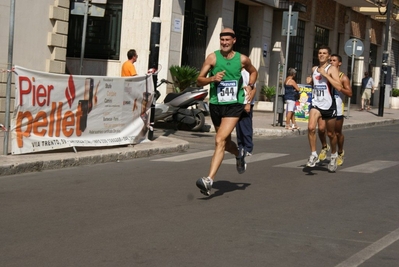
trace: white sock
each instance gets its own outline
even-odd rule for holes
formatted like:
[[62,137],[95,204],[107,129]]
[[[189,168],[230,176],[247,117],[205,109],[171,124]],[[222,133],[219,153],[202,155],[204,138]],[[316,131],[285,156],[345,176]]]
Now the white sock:
[[213,183],[213,179],[209,177],[207,177],[210,181],[211,186]]
[[311,154],[317,157],[318,155],[316,151],[313,151]]
[[333,154],[331,154],[331,157],[335,157],[334,158],[338,156],[338,153],[337,152]]

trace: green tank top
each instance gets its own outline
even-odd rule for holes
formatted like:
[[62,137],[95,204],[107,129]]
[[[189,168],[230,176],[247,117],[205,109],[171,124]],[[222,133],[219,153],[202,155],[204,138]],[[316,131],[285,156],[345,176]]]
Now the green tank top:
[[223,105],[230,104],[239,103],[243,104],[245,99],[245,93],[242,87],[243,79],[242,81],[241,71],[242,67],[240,53],[236,52],[232,59],[225,59],[220,52],[220,50],[215,51],[216,57],[216,64],[210,72],[210,76],[214,76],[218,72],[225,70],[225,75],[223,79],[220,83],[215,82],[210,84],[210,98],[209,102],[212,104]]

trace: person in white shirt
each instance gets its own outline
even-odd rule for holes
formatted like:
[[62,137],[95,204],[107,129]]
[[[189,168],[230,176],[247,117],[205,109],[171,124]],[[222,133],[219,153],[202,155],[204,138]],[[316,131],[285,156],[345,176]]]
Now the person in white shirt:
[[363,111],[367,105],[367,110],[370,110],[370,100],[371,96],[374,92],[375,89],[374,82],[373,78],[368,75],[370,74],[366,71],[364,74],[365,77],[362,80],[362,89],[364,90],[362,95],[361,104],[361,109],[358,111]]
[[[249,74],[244,68],[241,73],[243,81],[243,87],[245,91],[246,96],[246,100],[244,101],[245,107],[243,112],[236,126],[237,145],[239,150],[243,149],[246,156],[251,156],[253,149],[253,125],[252,121],[253,115],[253,109],[255,101],[256,87],[254,83],[254,89],[249,91],[249,92],[245,89],[249,82]],[[251,102],[246,101],[248,98],[252,99]]]

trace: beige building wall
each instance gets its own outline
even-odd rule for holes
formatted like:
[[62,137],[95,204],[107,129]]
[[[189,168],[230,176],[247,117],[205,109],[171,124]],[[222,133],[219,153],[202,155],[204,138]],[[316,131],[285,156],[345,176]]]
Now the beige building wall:
[[[124,0],[123,4],[121,37],[121,56],[119,60],[84,59],[82,75],[97,75],[119,77],[122,65],[127,59],[127,51],[131,49],[136,49],[138,56],[138,61],[134,64],[139,75],[143,75],[147,73],[148,69],[150,49],[150,44],[151,22],[153,18],[154,5],[154,1],[130,0]],[[181,50],[183,34],[184,16],[184,0],[161,0],[161,7],[160,15],[161,25],[161,30],[159,54],[159,67],[160,71],[158,74],[159,79],[171,79],[169,69],[170,65],[179,65],[181,61]],[[80,58],[67,58],[68,69],[74,74],[79,74]],[[160,99],[161,101],[169,91],[164,84],[159,89],[162,95]]]
[[[121,66],[127,59],[127,51],[131,49],[136,49],[139,58],[135,64],[136,69],[139,74],[145,74],[148,69],[149,41],[149,33],[151,29],[151,20],[153,16],[153,7],[154,1],[124,0],[123,2],[121,35],[120,56],[120,60],[91,59],[84,59],[83,64],[82,75],[96,75],[118,77],[120,76]],[[69,71],[73,74],[79,74],[80,69],[80,58],[67,58],[67,63]]]
[[[69,0],[43,0],[39,1],[23,0],[14,1],[15,8],[14,23],[13,64],[40,71],[59,73],[65,73],[65,68],[66,52],[68,25],[69,9]],[[5,123],[5,116],[7,89],[7,73],[3,71],[8,67],[9,50],[10,6],[10,0],[0,0],[0,25],[2,26],[0,32],[0,68],[1,72],[0,79],[0,123]],[[14,87],[12,84],[11,89],[11,113],[14,107]]]

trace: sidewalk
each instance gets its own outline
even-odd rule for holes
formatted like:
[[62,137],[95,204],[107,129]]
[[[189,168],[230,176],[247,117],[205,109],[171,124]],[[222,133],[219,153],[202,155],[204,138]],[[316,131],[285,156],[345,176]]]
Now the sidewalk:
[[[359,106],[355,105],[351,105],[349,115],[350,116],[345,118],[343,129],[349,129],[371,127],[373,126],[391,124],[399,121],[399,109],[384,109],[383,117],[378,117],[378,108],[373,108],[369,111],[358,111]],[[300,129],[294,131],[285,129],[285,112],[283,115],[283,126],[278,125],[278,113],[276,116],[275,126],[273,126],[274,120],[274,112],[268,112],[254,111],[253,118],[254,135],[273,136],[303,135],[307,135],[307,122],[296,121]],[[207,116],[207,123],[211,125],[211,119]],[[214,132],[213,125],[210,129]],[[345,114],[348,114],[345,108]]]
[[[19,155],[3,155],[4,132],[0,132],[0,175],[7,175],[68,167],[125,160],[136,158],[148,157],[152,155],[187,151],[189,147],[189,142],[180,139],[162,136],[151,142],[146,142],[131,146],[107,147],[99,149],[77,148],[77,153],[74,152],[72,148],[45,152]],[[349,117],[345,119],[344,129],[365,128],[380,125],[385,125],[399,122],[399,110],[391,109],[384,109],[383,117],[378,116],[378,109],[374,108],[369,111],[358,111],[357,105],[351,106]],[[299,130],[286,130],[284,126],[277,125],[278,113],[276,117],[275,127],[273,124],[274,112],[254,111],[253,120],[254,135],[265,136],[307,135],[307,122],[298,122]],[[210,132],[215,132],[209,115],[205,120],[210,127]],[[283,125],[285,124],[285,116],[283,119]]]

